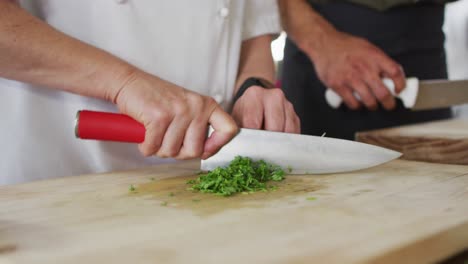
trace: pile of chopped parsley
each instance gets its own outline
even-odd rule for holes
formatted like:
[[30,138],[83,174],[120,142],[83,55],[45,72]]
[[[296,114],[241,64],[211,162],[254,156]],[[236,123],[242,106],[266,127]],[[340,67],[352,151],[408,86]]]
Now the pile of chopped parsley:
[[267,181],[283,181],[285,173],[281,167],[268,163],[262,160],[258,161],[254,161],[246,157],[237,156],[230,164],[230,165],[224,168],[219,167],[207,173],[201,175],[196,179],[188,181],[187,183],[192,185],[190,190],[198,191],[204,193],[211,193],[223,196],[230,196],[237,193],[251,193],[259,191],[264,191],[277,188],[274,186],[267,186]]

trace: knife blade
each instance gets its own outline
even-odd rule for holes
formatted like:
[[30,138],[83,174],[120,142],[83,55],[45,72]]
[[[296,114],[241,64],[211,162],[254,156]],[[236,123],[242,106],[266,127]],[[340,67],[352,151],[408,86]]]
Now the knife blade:
[[461,104],[468,103],[468,80],[456,80],[452,81],[444,80],[433,80],[429,81],[420,81],[418,94],[414,105],[409,108],[416,110],[422,110],[439,108],[448,107]]
[[[400,94],[395,94],[394,84],[392,80],[387,78],[382,79],[385,85],[394,96],[401,99],[405,107],[415,111],[442,108],[468,103],[468,80],[430,80],[420,81],[416,78],[413,77],[406,80],[406,86]],[[331,89],[327,89],[325,96],[329,105],[334,108],[338,108],[342,102],[342,98]],[[354,94],[357,99],[360,100],[358,95]]]
[[[225,167],[237,156],[249,157],[255,160],[264,160],[282,167],[290,174],[318,174],[348,172],[376,166],[400,157],[402,153],[372,145],[346,140],[322,137],[248,129],[242,128],[238,134],[217,153],[211,157],[201,162],[201,170],[211,170],[220,166]],[[144,140],[145,129],[141,124],[126,115],[83,110],[77,113],[75,124],[75,134],[76,138],[140,143]]]
[[260,130],[246,129],[242,128],[236,136],[217,153],[211,157],[201,162],[201,170],[211,170],[219,166],[225,167],[238,155],[252,158],[254,160],[264,160],[280,166],[291,174],[314,174],[337,173],[353,171],[367,168],[379,165],[400,157],[401,153],[395,151],[372,145],[346,140],[315,136],[284,133]]

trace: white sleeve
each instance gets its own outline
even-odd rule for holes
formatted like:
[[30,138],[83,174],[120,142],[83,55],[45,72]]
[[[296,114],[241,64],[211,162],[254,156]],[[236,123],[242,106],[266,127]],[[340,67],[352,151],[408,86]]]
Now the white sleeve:
[[242,39],[245,40],[258,36],[269,34],[277,34],[281,33],[280,17],[278,8],[277,4],[277,0],[246,0],[245,3],[243,27]]

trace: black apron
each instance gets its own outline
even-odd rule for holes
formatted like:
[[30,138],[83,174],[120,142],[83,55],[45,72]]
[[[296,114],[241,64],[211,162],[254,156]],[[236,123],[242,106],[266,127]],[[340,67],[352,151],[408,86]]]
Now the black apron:
[[[444,46],[445,37],[442,29],[444,18],[444,6],[437,4],[420,4],[395,8],[382,12],[357,5],[343,2],[320,5],[313,5],[314,9],[322,15],[339,30],[356,36],[363,37],[381,49],[388,55],[403,66],[406,76],[411,77],[417,77],[422,80],[427,79],[447,79],[446,60]],[[338,109],[332,109],[327,103],[324,96],[326,88],[317,77],[313,65],[306,55],[289,39],[287,39],[282,70],[282,85],[287,97],[293,104],[297,113],[301,119],[302,134],[321,135],[326,132],[327,137],[354,139],[355,132],[440,119],[450,118],[452,114],[451,109],[447,108],[434,110],[414,112],[404,108],[402,104],[398,99],[396,110],[387,111],[382,108],[375,112],[364,109],[353,111],[343,105]]]

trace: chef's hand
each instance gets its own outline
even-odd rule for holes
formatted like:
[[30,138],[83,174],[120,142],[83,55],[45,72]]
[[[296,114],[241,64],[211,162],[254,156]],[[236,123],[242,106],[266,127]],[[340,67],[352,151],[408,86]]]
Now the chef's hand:
[[[154,155],[165,158],[169,157],[178,159],[201,158],[205,159],[216,153],[219,149],[236,135],[238,128],[232,118],[210,97],[200,95],[141,71],[135,71],[127,77],[126,81],[116,96],[114,101],[121,112],[126,114],[143,124],[146,129],[145,141],[139,145],[139,149],[145,156]],[[214,132],[206,140],[207,130],[209,124],[214,128]]]
[[232,114],[234,119],[240,127],[255,129],[262,129],[274,131],[293,133],[300,133],[300,120],[296,114],[292,104],[286,99],[282,90],[278,88],[268,89],[258,86],[252,86],[246,90],[244,94],[237,100],[233,107]]
[[352,109],[358,109],[362,104],[353,96],[353,92],[359,95],[363,104],[370,110],[376,110],[379,102],[387,111],[395,108],[395,100],[382,81],[383,77],[391,78],[395,84],[396,92],[401,92],[405,86],[405,76],[401,66],[386,55],[378,48],[364,39],[356,37],[338,31],[334,31],[326,35],[320,49],[309,55],[313,61],[319,78],[327,87],[332,89],[341,96],[348,107]]

